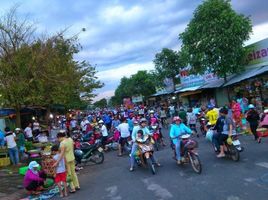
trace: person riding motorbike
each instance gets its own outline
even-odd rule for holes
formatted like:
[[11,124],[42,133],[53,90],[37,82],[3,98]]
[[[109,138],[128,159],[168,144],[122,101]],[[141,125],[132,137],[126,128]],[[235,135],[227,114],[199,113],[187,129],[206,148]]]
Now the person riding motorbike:
[[225,109],[220,111],[222,117],[221,122],[222,123],[223,123],[222,131],[219,135],[218,138],[218,142],[220,146],[220,153],[216,156],[219,158],[225,157],[224,148],[224,142],[229,138],[227,137],[231,137],[231,136],[235,130],[235,124],[231,117],[228,116],[228,111],[229,110]]
[[228,113],[228,109],[224,107],[222,108],[221,108],[219,112],[220,112],[220,115],[216,122],[215,126],[213,128],[216,132],[214,133],[212,138],[212,142],[216,148],[215,151],[219,151],[220,150],[220,146],[218,141],[219,141],[220,134],[223,132],[223,128],[225,120],[225,117]]
[[[146,135],[150,135],[150,137],[152,133],[150,133],[149,129],[147,127],[147,120],[144,118],[143,117],[140,121],[140,125],[136,126],[135,125],[131,136],[133,144],[132,146],[130,158],[130,171],[133,171],[134,170],[135,156],[135,155],[137,148],[138,147],[136,142],[137,136],[138,131],[141,130],[143,131],[144,136]],[[157,165],[160,165],[158,162]]]
[[181,118],[177,116],[176,115],[173,119],[173,121],[176,123],[172,125],[170,131],[170,137],[172,141],[172,142],[175,146],[176,155],[177,163],[177,164],[181,164],[181,140],[180,136],[181,136],[186,133],[192,134],[192,130],[189,128],[183,123],[182,122]]
[[213,105],[208,105],[208,112],[206,114],[206,118],[208,119],[212,126],[213,126],[215,125],[218,118],[218,113],[214,107]]

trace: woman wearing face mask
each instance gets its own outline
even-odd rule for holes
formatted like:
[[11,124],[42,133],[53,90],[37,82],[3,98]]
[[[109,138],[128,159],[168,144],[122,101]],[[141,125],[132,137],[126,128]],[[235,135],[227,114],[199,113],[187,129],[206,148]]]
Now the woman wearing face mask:
[[43,188],[44,182],[46,178],[46,174],[43,172],[38,170],[38,169],[40,165],[35,161],[33,161],[29,163],[28,170],[25,175],[24,180],[24,188],[31,194],[39,194],[42,189],[43,191]]

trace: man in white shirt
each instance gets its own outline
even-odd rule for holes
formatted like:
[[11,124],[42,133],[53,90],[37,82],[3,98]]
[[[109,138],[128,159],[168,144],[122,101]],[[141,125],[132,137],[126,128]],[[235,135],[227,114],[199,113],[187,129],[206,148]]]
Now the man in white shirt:
[[39,133],[40,129],[40,125],[38,121],[36,119],[35,122],[33,124],[33,132],[36,137]]
[[119,152],[118,156],[122,156],[122,149],[127,142],[128,139],[130,135],[129,126],[126,120],[126,118],[124,118],[123,117],[122,122],[117,128],[120,133],[119,146]]
[[80,125],[83,133],[84,132],[85,132],[87,128],[87,124],[89,124],[89,121],[85,118],[84,117]]
[[5,140],[7,144],[9,155],[11,161],[13,165],[18,165],[19,163],[19,153],[16,142],[15,141],[15,137],[16,137],[15,133],[12,132],[9,127],[6,127],[5,130]]
[[105,150],[107,150],[107,147],[105,146],[108,136],[108,132],[106,126],[104,124],[103,120],[101,120],[98,122],[102,136],[102,145]]
[[33,141],[32,127],[31,129],[32,125],[30,122],[29,125],[25,128],[24,132],[26,136],[26,139],[29,141]]

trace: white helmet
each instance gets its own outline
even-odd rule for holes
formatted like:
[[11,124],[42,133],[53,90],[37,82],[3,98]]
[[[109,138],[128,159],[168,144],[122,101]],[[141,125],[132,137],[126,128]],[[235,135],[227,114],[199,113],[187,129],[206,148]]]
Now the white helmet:
[[99,120],[98,124],[103,124],[105,122],[103,120]]
[[248,107],[250,109],[254,109],[256,107],[252,104],[249,104]]
[[20,128],[16,128],[15,131],[20,131],[21,129]]

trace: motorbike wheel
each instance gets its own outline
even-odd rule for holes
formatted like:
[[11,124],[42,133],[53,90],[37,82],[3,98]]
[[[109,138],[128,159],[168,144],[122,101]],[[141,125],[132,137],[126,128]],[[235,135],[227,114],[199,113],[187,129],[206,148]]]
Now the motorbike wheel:
[[150,158],[148,160],[147,158],[147,163],[148,167],[154,176],[156,173],[155,166],[152,162]]
[[229,145],[229,150],[232,160],[237,162],[237,160],[238,162],[240,158],[240,154],[239,151],[234,147],[236,146],[231,145],[230,147]]
[[191,165],[193,169],[196,173],[201,174],[202,170],[202,167],[201,162],[198,155],[197,155],[193,153],[189,153],[188,155],[189,155]]
[[94,152],[93,150],[90,160],[91,161],[96,164],[100,164],[103,163],[104,159],[104,154],[103,153],[98,151],[99,150],[95,150]]

